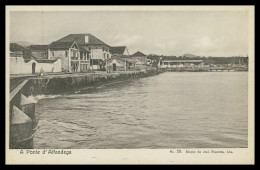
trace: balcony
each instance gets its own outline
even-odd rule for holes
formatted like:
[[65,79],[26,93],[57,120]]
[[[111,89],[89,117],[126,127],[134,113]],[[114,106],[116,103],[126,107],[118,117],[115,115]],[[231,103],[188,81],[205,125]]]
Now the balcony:
[[80,63],[83,64],[89,64],[91,62],[88,60],[80,60]]

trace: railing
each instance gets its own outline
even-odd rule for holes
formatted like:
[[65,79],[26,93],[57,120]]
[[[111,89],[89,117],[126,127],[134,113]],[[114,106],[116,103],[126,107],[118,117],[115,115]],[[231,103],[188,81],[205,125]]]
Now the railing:
[[29,80],[25,80],[13,90],[12,91],[9,96],[10,96],[9,103],[10,101],[10,109],[11,107],[12,109],[13,105],[18,105],[20,102],[20,97],[22,88],[25,86],[28,81]]
[[80,60],[80,64],[89,64],[90,63],[89,59],[88,61],[82,60]]

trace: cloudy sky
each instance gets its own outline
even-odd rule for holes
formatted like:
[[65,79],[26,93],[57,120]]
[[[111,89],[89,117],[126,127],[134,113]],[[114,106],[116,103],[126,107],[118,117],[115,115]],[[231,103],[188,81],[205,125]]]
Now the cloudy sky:
[[127,46],[130,54],[140,51],[146,54],[174,55],[179,56],[187,53],[204,56],[221,56],[248,55],[248,12],[227,11],[219,12],[195,11],[191,12],[187,11],[105,11],[53,12],[49,11],[37,12],[16,12],[12,11],[10,14],[10,41],[25,41],[37,44],[47,44],[57,40],[69,34],[78,33],[90,33],[111,46]]

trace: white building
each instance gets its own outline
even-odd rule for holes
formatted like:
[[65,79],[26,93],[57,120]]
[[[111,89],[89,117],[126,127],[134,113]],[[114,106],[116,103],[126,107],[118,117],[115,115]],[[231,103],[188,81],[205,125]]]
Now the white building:
[[111,55],[109,51],[110,46],[105,43],[97,38],[91,34],[87,33],[88,34],[70,34],[56,41],[57,42],[77,42],[80,48],[84,48],[88,50],[90,53],[90,68],[95,70],[105,68],[105,60],[111,57]]
[[61,61],[61,68],[63,72],[71,72],[69,73],[76,72],[80,72],[80,53],[79,48],[76,42],[53,42],[49,45],[48,54],[48,59],[53,59],[55,60],[60,59]]
[[202,60],[163,60],[159,62],[158,65],[161,68],[178,68],[189,67],[200,66],[204,63],[203,62]]
[[61,72],[61,62],[58,58],[58,60],[36,60],[26,59],[26,60],[22,57],[10,57],[10,74],[33,74],[41,72],[41,71],[46,72]]

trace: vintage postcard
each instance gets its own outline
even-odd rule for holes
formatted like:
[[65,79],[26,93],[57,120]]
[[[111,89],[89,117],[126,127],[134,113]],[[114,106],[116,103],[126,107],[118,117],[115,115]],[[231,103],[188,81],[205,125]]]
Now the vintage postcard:
[[6,164],[254,164],[255,147],[254,72],[255,55],[254,51],[255,25],[254,6],[6,6],[6,139]]

